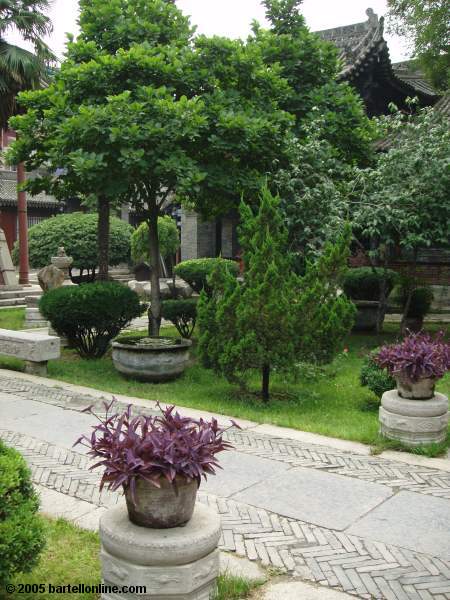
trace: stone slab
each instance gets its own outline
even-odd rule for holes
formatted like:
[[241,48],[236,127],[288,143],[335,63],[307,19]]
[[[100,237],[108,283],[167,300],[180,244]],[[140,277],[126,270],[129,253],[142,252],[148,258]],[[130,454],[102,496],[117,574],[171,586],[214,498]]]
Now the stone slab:
[[223,497],[229,497],[238,492],[244,490],[250,486],[267,479],[282,474],[289,468],[288,464],[234,451],[230,451],[221,453],[218,458],[222,469],[218,469],[216,476],[209,477],[207,481],[202,481],[201,488],[202,491]]
[[450,561],[450,501],[446,499],[433,497],[406,491],[402,491],[393,497],[356,523],[349,529],[348,533],[386,543],[396,545],[419,552],[426,553]]
[[244,491],[234,495],[233,499],[254,505],[285,516],[317,525],[339,530],[344,530],[364,515],[393,495],[391,489],[383,485],[362,481],[331,473],[303,468],[296,468],[248,488]]
[[50,360],[60,358],[60,343],[59,338],[57,338],[37,333],[14,331],[4,329],[0,329],[0,354],[35,362],[44,362]]
[[[0,391],[0,423],[2,429],[9,429],[27,435],[40,438],[48,442],[64,448],[71,449],[74,443],[83,433],[87,434],[91,431],[90,427],[96,422],[95,417],[76,411],[70,411],[45,403],[21,398],[20,395],[5,394]],[[77,446],[74,450],[80,453],[87,453],[88,449],[83,446]],[[51,393],[57,395],[57,389]]]
[[261,600],[339,600],[354,599],[354,596],[325,587],[320,587],[305,583],[296,581],[297,582],[286,582],[269,585],[262,593]]

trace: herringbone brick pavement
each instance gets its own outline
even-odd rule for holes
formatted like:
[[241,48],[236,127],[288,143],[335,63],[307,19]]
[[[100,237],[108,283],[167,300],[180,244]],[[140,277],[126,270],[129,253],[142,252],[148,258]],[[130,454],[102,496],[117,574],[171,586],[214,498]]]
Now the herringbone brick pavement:
[[[226,433],[227,439],[241,452],[286,463],[293,467],[304,467],[327,471],[357,479],[387,485],[396,491],[403,490],[450,499],[450,473],[423,466],[412,465],[379,457],[361,455],[324,446],[308,444],[293,440],[265,435],[251,430],[239,431],[235,429]],[[101,399],[82,395],[65,389],[34,383],[30,381],[0,376],[0,388],[3,392],[74,410],[81,410],[92,403],[98,411],[102,411],[103,403]],[[135,407],[134,411],[138,413],[155,413],[152,409]],[[119,402],[118,409],[122,409],[126,406]]]
[[[213,507],[222,516],[223,528],[221,547],[253,560],[260,560],[264,565],[277,568],[293,576],[345,591],[359,598],[395,600],[450,600],[450,563],[436,557],[377,542],[284,517],[246,504],[200,492],[199,500]],[[85,455],[53,445],[35,438],[14,432],[0,430],[0,437],[23,453],[30,466],[34,482],[66,494],[92,503],[98,506],[109,506],[118,502],[121,495],[98,491],[99,474],[88,471],[90,461]],[[325,455],[320,452],[322,462]]]

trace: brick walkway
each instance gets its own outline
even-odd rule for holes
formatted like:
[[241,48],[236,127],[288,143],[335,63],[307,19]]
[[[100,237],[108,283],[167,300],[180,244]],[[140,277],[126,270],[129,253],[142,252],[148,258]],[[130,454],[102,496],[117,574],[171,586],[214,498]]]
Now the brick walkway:
[[[237,493],[221,492],[220,487],[213,493],[200,491],[199,500],[210,505],[221,514],[223,523],[222,548],[286,572],[293,578],[298,578],[342,590],[359,598],[437,600],[450,599],[450,564],[444,540],[444,550],[436,543],[436,552],[412,549],[413,543],[405,538],[405,543],[393,544],[375,539],[376,535],[354,535],[348,531],[366,519],[365,513],[350,526],[326,527],[268,509],[263,500],[249,503],[239,500],[239,496],[248,493],[246,489]],[[443,507],[444,512],[433,514],[433,519],[443,518],[444,535],[450,536],[448,517],[450,509],[450,473],[425,466],[414,466],[393,460],[350,453],[323,446],[302,443],[295,440],[268,436],[252,430],[239,431],[234,429],[227,433],[242,460],[255,461],[255,470],[272,464],[279,474],[272,479],[273,497],[277,495],[277,482],[300,473],[309,473],[312,481],[315,475],[332,480],[347,485],[365,486],[369,489],[386,490],[386,499],[367,509],[369,514],[377,512],[403,496],[419,502],[429,503],[430,511]],[[110,506],[119,500],[119,495],[98,491],[99,472],[89,472],[89,460],[84,454],[51,442],[45,432],[36,431],[33,435],[16,430],[2,413],[2,403],[26,401],[37,410],[43,403],[51,405],[46,411],[62,411],[66,423],[90,403],[101,409],[101,400],[92,397],[79,395],[71,391],[0,375],[0,437],[23,453],[29,463],[34,483],[99,506]],[[411,521],[411,535],[419,523]],[[32,418],[24,414],[22,419]]]

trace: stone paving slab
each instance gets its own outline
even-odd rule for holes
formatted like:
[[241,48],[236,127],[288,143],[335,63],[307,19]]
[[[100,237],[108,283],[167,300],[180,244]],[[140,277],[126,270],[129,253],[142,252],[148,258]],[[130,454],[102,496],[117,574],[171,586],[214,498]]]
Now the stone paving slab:
[[381,505],[350,527],[349,533],[391,544],[396,544],[414,550],[435,555],[450,561],[450,502],[440,498],[428,498],[416,493],[402,491],[386,503]]
[[296,468],[268,480],[249,487],[244,491],[234,495],[235,500],[259,506],[281,515],[337,530],[344,530],[361,517],[392,496],[392,492],[388,487],[341,476],[326,472],[316,471],[304,468]]

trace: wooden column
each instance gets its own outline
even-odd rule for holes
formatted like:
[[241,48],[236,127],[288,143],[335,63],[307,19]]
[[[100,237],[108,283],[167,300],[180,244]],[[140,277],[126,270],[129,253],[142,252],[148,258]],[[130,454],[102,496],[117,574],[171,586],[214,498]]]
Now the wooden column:
[[28,229],[27,202],[26,193],[18,187],[26,181],[26,176],[24,164],[20,163],[17,167],[18,200],[18,218],[19,240],[19,284],[25,285],[29,284],[29,267],[28,244]]

